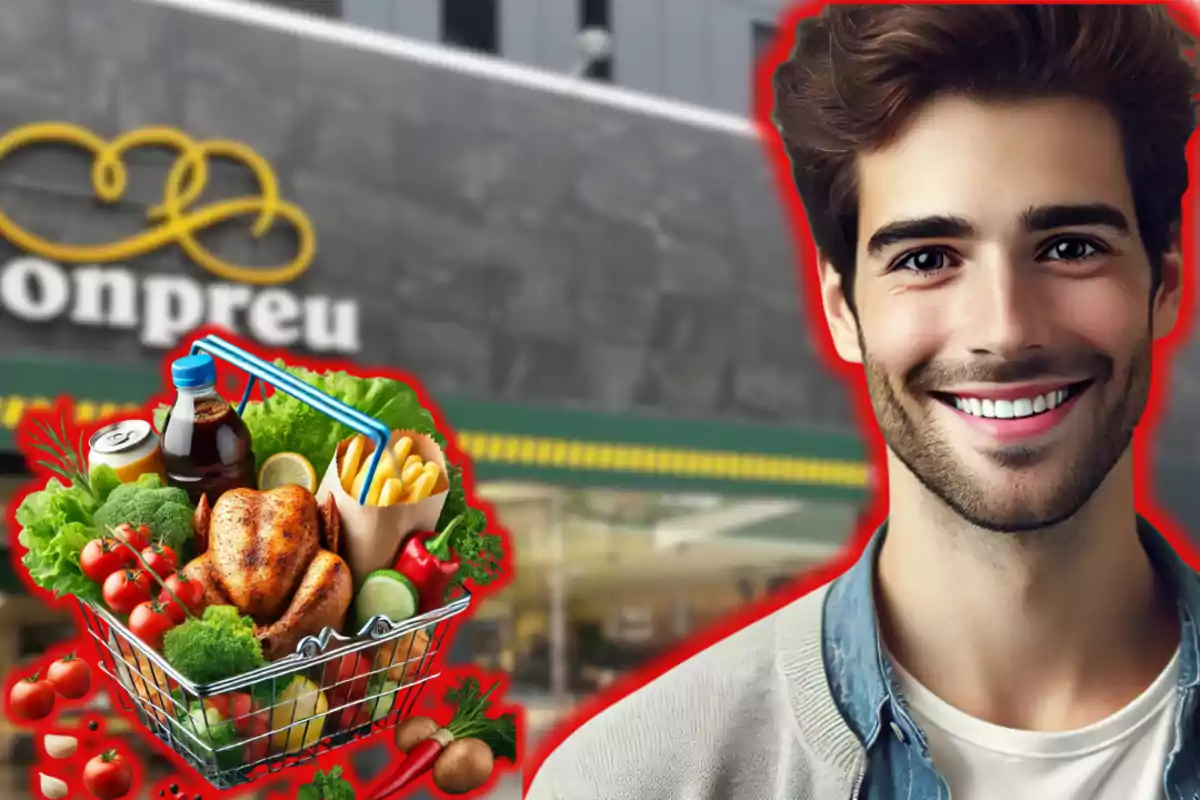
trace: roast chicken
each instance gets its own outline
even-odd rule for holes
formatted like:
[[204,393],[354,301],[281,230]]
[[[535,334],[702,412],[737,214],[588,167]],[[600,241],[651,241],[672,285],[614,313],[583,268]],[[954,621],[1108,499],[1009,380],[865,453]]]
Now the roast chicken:
[[199,582],[204,589],[206,605],[231,605],[255,621],[256,633],[268,661],[292,654],[303,637],[318,634],[326,627],[341,630],[354,592],[349,567],[338,554],[341,522],[331,496],[320,508],[312,493],[300,486],[286,486],[262,492],[244,488],[226,491],[211,508],[202,500],[195,516],[195,542],[203,552],[184,567],[183,575]]

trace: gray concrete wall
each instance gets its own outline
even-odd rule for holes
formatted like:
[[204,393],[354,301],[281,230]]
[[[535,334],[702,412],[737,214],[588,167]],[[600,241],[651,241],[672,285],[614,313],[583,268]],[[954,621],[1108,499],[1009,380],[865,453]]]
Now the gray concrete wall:
[[[319,255],[297,290],[358,297],[362,307],[363,361],[409,368],[438,394],[725,419],[749,419],[843,428],[850,424],[842,394],[819,369],[799,314],[793,253],[758,144],[748,137],[280,32],[130,0],[6,0],[0,20],[0,53],[7,67],[0,89],[0,128],[46,119],[66,119],[110,135],[153,123],[178,126],[192,135],[243,140],[274,162],[285,196],[306,210],[317,227]],[[145,180],[121,208],[98,211],[88,196],[88,161],[80,156],[67,170],[65,159],[0,163],[0,200],[22,220],[61,241],[102,241],[114,228],[137,229],[148,205],[160,201],[164,161],[148,161]],[[0,317],[0,348],[102,359],[153,359],[132,336],[34,324]],[[131,262],[131,266],[206,278],[175,249]],[[214,194],[242,192],[240,176],[213,177]],[[0,260],[14,254],[0,244]]]

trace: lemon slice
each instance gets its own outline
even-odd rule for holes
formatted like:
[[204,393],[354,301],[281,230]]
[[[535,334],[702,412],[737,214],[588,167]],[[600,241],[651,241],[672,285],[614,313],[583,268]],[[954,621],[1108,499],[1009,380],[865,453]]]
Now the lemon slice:
[[314,492],[316,491],[318,480],[314,467],[304,456],[290,452],[283,452],[271,456],[263,463],[258,476],[259,491],[263,491],[289,485],[297,485]]
[[272,750],[277,753],[296,753],[317,743],[321,738],[328,709],[328,701],[319,687],[312,681],[297,675],[278,697],[271,714],[271,727],[273,732],[270,738]]

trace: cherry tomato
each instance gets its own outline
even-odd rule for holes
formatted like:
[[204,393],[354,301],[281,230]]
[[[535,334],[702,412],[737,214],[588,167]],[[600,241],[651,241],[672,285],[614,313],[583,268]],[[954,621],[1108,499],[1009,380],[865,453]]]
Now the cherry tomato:
[[178,623],[184,622],[187,616],[183,608],[176,602],[176,598],[194,616],[201,616],[204,606],[204,590],[199,581],[187,578],[178,574],[173,574],[165,579],[165,588],[159,596],[159,601],[166,608],[168,615]]
[[177,569],[177,556],[173,549],[166,545],[154,544],[142,550],[141,557],[152,572],[163,580]]
[[167,612],[164,606],[157,602],[147,600],[137,605],[130,614],[129,625],[131,632],[154,650],[161,650],[165,634],[177,624]]
[[90,689],[92,676],[90,667],[87,662],[76,658],[72,653],[50,664],[47,673],[47,679],[59,696],[73,700],[83,698]]
[[90,759],[84,767],[83,782],[88,791],[98,800],[117,800],[126,796],[132,790],[133,776],[132,768],[120,753],[115,750],[109,750]]
[[14,715],[31,721],[43,719],[50,715],[53,710],[55,702],[55,691],[49,681],[40,679],[36,672],[33,676],[19,681],[13,686],[10,695],[11,710]]
[[105,601],[113,611],[119,614],[128,614],[139,604],[149,599],[151,595],[151,578],[142,570],[124,569],[113,573],[105,581],[102,588],[102,594]]
[[243,749],[242,758],[245,764],[252,765],[267,757],[271,738],[270,733],[271,729],[270,716],[269,712],[259,712],[254,714],[240,732],[245,744]]
[[108,576],[130,563],[133,555],[124,548],[109,538],[91,540],[84,548],[80,557],[80,565],[83,572],[89,579],[97,583],[103,583]]
[[150,546],[151,532],[147,526],[141,525],[136,528],[128,523],[122,523],[113,529],[113,538],[126,543],[139,552]]

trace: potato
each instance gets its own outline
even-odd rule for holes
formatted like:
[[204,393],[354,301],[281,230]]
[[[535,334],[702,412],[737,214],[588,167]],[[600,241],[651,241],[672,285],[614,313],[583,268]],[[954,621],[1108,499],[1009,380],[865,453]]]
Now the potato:
[[430,644],[429,635],[423,630],[419,630],[393,641],[380,643],[374,665],[375,672],[387,670],[387,678],[404,686],[416,680],[422,664],[422,659]]
[[416,716],[405,720],[398,725],[395,732],[395,739],[398,750],[407,754],[412,747],[428,738],[440,728],[437,722],[428,717]]
[[433,779],[436,786],[442,791],[448,794],[462,794],[475,790],[484,784],[491,775],[494,767],[494,756],[487,744],[478,739],[465,738],[454,741],[438,756],[433,769]]

